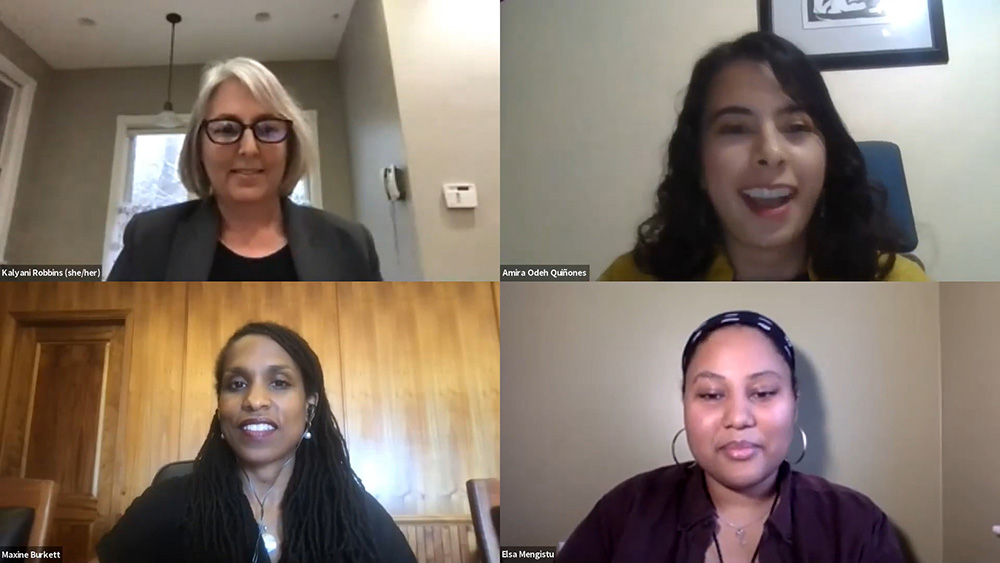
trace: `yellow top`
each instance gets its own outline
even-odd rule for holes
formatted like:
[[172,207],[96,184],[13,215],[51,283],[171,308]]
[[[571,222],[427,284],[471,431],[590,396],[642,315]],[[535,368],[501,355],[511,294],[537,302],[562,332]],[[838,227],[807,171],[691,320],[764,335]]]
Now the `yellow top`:
[[[631,251],[618,257],[599,277],[597,281],[659,281],[655,277],[639,271],[634,262]],[[897,253],[893,268],[884,281],[929,281],[927,275],[917,263]],[[716,256],[707,273],[699,281],[734,281],[734,271],[725,253],[719,252]],[[821,281],[809,266],[808,273],[810,281]]]

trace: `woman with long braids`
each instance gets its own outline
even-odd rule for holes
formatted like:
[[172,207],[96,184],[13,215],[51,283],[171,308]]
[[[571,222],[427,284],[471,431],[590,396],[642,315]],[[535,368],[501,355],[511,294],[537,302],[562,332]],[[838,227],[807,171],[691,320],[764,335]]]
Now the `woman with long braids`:
[[239,329],[221,350],[215,365],[216,412],[190,475],[166,480],[150,487],[130,506],[114,528],[97,545],[99,563],[136,562],[315,563],[415,563],[415,557],[393,519],[365,489],[351,467],[345,440],[331,411],[319,359],[300,334],[274,323],[250,323]]

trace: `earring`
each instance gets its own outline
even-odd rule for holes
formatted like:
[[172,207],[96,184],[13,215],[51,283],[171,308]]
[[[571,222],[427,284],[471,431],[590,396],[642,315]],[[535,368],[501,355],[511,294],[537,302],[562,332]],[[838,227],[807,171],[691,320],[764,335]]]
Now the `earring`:
[[799,426],[799,429],[802,437],[803,445],[803,450],[799,457],[791,464],[797,465],[805,458],[807,450],[807,436],[805,432],[803,427]]
[[675,452],[676,442],[680,435],[685,432],[686,428],[681,428],[675,435],[672,441],[671,450],[672,457],[676,465],[681,465],[677,458]]
[[308,415],[307,426],[305,431],[302,437],[307,440],[312,438],[311,429],[311,425],[315,410],[315,405],[310,404],[308,408]]
[[215,418],[219,421],[220,429],[220,436],[223,441],[227,440],[224,434],[221,429],[221,418],[220,420],[218,409],[215,412]]

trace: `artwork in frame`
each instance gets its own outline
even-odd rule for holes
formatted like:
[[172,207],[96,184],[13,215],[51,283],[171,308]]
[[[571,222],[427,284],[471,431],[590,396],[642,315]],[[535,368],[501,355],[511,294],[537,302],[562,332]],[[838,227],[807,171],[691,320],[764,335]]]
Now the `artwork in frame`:
[[759,29],[773,32],[792,42],[808,54],[816,66],[823,70],[861,69],[940,64],[949,62],[942,0],[758,0]]

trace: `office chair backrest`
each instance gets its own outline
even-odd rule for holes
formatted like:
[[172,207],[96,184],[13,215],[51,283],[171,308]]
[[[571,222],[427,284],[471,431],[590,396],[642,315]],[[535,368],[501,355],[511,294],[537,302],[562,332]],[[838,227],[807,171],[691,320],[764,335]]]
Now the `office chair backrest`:
[[14,547],[25,547],[34,546],[30,542],[31,531],[34,521],[34,509],[25,507],[2,507],[0,511],[0,545]]
[[179,461],[166,464],[156,473],[152,481],[152,486],[158,483],[174,477],[179,477],[192,473],[194,465],[194,461]]
[[869,179],[884,186],[888,193],[887,209],[890,220],[903,237],[899,248],[893,249],[898,253],[903,254],[911,252],[917,247],[918,241],[916,229],[899,147],[894,143],[882,141],[865,141],[857,143],[865,159]]
[[[58,484],[51,480],[6,478],[0,478],[0,509],[14,508],[19,509],[29,509],[32,515],[29,535],[25,546],[46,546],[53,526],[54,511],[58,493]],[[11,537],[21,535],[27,513],[23,510],[4,510],[6,523],[10,525],[9,530]]]
[[467,491],[469,499],[472,518],[481,557],[484,563],[500,563],[499,524],[500,484],[499,479],[472,479],[467,482]]

